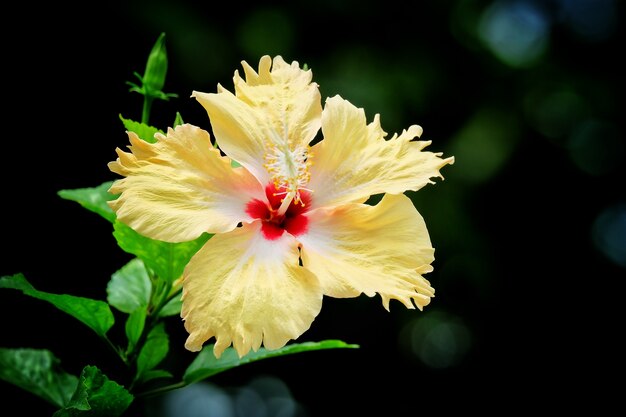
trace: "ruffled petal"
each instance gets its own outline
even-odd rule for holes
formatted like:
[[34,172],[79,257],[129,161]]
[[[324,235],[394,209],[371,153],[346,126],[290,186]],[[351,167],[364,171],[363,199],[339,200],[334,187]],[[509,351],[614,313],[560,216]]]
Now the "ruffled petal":
[[206,110],[219,146],[225,153],[248,169],[263,183],[269,182],[270,178],[265,167],[268,151],[276,146],[293,150],[299,147],[306,147],[319,130],[321,123],[321,98],[317,84],[313,84],[311,70],[303,71],[295,61],[289,65],[279,56],[272,60],[268,55],[260,59],[258,74],[244,60],[242,63],[246,79],[242,79],[236,70],[234,78],[235,95],[218,85],[218,93],[205,93],[194,91],[193,95]]
[[266,145],[268,141],[269,133],[262,116],[247,104],[236,97],[227,90],[220,93],[212,94],[194,92],[193,96],[204,106],[209,116],[213,132],[220,148],[231,158],[238,162],[254,175],[260,183],[267,184],[270,180],[270,176],[265,167]]
[[258,75],[246,61],[241,62],[246,76],[244,81],[236,71],[234,78],[235,93],[237,97],[262,113],[274,131],[302,145],[308,144],[315,136],[320,129],[322,108],[321,103],[321,96],[317,84],[312,82],[312,70],[302,70],[297,61],[287,64],[280,55],[273,60],[268,56],[264,56],[260,59]]
[[116,213],[119,220],[145,236],[163,241],[180,242],[195,239],[204,232],[221,233],[233,230],[241,222],[249,222],[253,220],[246,212],[246,204],[253,199],[265,199],[264,187],[244,168],[231,168],[230,159],[221,156],[218,150],[214,148],[206,131],[192,125],[186,124],[168,130],[167,136],[156,134],[157,143],[151,144],[139,139],[135,133],[129,131],[130,153],[117,149],[118,159],[108,165],[112,171],[126,177],[115,182],[109,191],[115,194],[122,193],[117,199],[109,203]]
[[434,253],[424,221],[409,199],[403,195],[386,195],[377,206],[351,204],[333,209],[319,209],[307,214],[309,219],[308,232],[298,237],[301,247],[303,266],[313,272],[319,280],[325,295],[336,297],[355,297],[362,293],[371,297],[380,293],[384,308],[389,309],[389,299],[397,299],[410,309],[416,306],[421,309],[429,303],[435,291],[421,274],[431,271]]
[[454,162],[453,156],[442,160],[441,153],[421,151],[431,143],[427,141],[411,141],[422,134],[422,128],[415,125],[388,140],[383,139],[387,134],[381,129],[378,114],[373,122],[367,125],[364,111],[338,96],[327,99],[322,118],[322,131],[325,138],[312,148],[313,164],[310,168],[311,179],[308,186],[313,192],[312,208],[334,206],[352,202],[363,202],[371,195],[383,193],[398,194],[408,190],[416,191],[432,181],[433,176],[443,178],[439,171],[443,166]]
[[192,258],[185,270],[183,284],[183,301],[182,314],[189,336],[185,345],[190,351],[198,351],[211,336],[216,338],[214,353],[218,358],[231,343],[241,357],[251,349],[256,351],[262,344],[269,349],[281,348],[291,339],[295,339],[308,329],[321,308],[323,296],[318,281],[314,275],[299,265],[298,245],[294,238],[285,232],[281,238],[269,241],[262,237],[259,222],[248,224],[229,233],[215,236]]

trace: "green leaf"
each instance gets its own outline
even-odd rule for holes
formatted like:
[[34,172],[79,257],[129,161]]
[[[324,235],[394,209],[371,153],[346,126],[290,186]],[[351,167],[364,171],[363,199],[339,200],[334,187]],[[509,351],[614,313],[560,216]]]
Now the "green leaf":
[[165,370],[159,369],[155,369],[157,370],[151,370],[144,373],[141,378],[141,382],[144,383],[150,381],[150,380],[166,378],[173,378],[173,375],[169,372]]
[[306,342],[298,344],[292,344],[276,350],[269,351],[264,348],[260,348],[256,353],[252,351],[242,358],[239,357],[234,348],[227,348],[218,360],[213,353],[213,345],[209,345],[203,348],[196,358],[187,369],[183,377],[183,381],[187,384],[195,383],[214,375],[238,366],[265,359],[297,353],[302,352],[336,348],[357,348],[360,346],[353,344],[348,344],[342,341],[336,340],[327,340],[319,342]]
[[12,276],[7,276],[0,278],[0,288],[8,288],[20,290],[26,295],[48,302],[52,304],[59,309],[79,320],[96,332],[99,336],[104,337],[107,332],[114,324],[114,317],[110,309],[108,304],[102,301],[81,297],[63,294],[59,295],[36,290],[25,278],[22,274],[16,274]]
[[175,120],[173,126],[174,128],[180,125],[184,124],[184,122],[180,113],[181,112],[176,112],[176,115]]
[[77,387],[68,404],[62,409],[56,412],[52,417],[114,417],[121,416],[130,405],[134,398],[124,387],[109,379],[96,367],[92,366],[86,366],[81,373]]
[[132,254],[143,260],[145,266],[151,269],[159,278],[167,280],[171,282],[181,277],[185,267],[191,258],[206,242],[212,235],[206,233],[193,241],[178,243],[170,243],[151,239],[141,235],[117,220],[114,224],[114,235],[120,248],[127,252]]
[[137,380],[144,380],[144,374],[159,365],[164,358],[166,357],[169,350],[169,338],[163,323],[160,323],[152,329],[148,335],[147,339],[141,350],[137,359]]
[[96,187],[62,190],[58,191],[58,194],[61,198],[77,202],[85,208],[101,216],[111,222],[115,221],[116,215],[106,202],[116,199],[117,195],[112,194],[108,192],[113,182],[106,182]]
[[143,261],[139,259],[133,259],[119,270],[114,273],[107,286],[107,300],[110,305],[125,313],[130,314],[139,308],[148,306],[150,301],[152,286],[151,282],[145,267]]
[[125,331],[128,341],[128,347],[127,352],[133,351],[143,332],[145,326],[146,316],[147,314],[146,307],[140,307],[134,311],[130,314],[125,324]]
[[180,315],[182,304],[181,294],[178,294],[175,298],[171,299],[158,313],[158,317],[165,317],[177,315]]
[[0,379],[13,384],[42,398],[58,407],[63,407],[68,403],[74,391],[78,381],[76,376],[65,373],[60,367],[60,362],[49,350],[27,349],[14,349],[0,348]]
[[143,140],[149,143],[155,143],[157,140],[153,137],[157,133],[165,133],[157,128],[146,124],[123,118],[120,113],[119,117],[123,124],[126,130],[131,131],[135,133]]

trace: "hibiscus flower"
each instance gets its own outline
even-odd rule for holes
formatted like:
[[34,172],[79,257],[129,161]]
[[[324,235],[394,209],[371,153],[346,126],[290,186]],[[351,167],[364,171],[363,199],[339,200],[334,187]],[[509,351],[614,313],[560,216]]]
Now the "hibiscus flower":
[[[453,157],[442,159],[441,154],[423,151],[430,141],[414,141],[423,131],[417,124],[386,140],[377,114],[368,125],[364,111],[338,96],[327,99],[323,110],[318,85],[312,82],[312,71],[302,69],[297,62],[287,63],[280,57],[263,56],[257,71],[242,61],[245,78],[234,72],[234,94],[218,85],[217,93],[193,92],[192,96],[206,109],[219,150],[214,145],[208,132],[188,123],[155,135],[156,143],[150,145],[129,131],[130,153],[117,149],[118,159],[108,165],[112,171],[126,177],[116,181],[110,191],[120,196],[110,203],[119,220],[147,237],[169,242],[191,241],[206,232],[215,234],[191,259],[183,273],[182,318],[189,334],[185,347],[196,352],[211,338],[215,338],[214,353],[218,357],[231,343],[241,357],[262,345],[273,350],[304,334],[320,311],[324,295],[332,297],[380,296],[387,311],[391,299],[398,300],[408,308],[424,308],[435,292],[423,274],[432,271],[434,253],[424,221],[403,191],[416,191],[440,176],[440,168],[453,162]],[[385,194],[377,205],[365,204],[371,195]],[[320,127],[323,138],[315,144]]]

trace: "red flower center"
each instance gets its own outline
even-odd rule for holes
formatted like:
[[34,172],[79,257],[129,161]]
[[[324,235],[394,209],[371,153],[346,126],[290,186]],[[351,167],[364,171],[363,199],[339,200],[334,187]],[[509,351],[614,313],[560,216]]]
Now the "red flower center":
[[293,200],[283,215],[277,214],[285,195],[275,195],[284,191],[283,189],[276,189],[274,184],[269,183],[265,189],[266,195],[269,203],[256,199],[251,200],[246,207],[246,211],[253,219],[262,219],[262,233],[267,240],[277,240],[286,231],[295,237],[304,233],[308,230],[308,218],[302,214],[307,213],[311,200],[310,193],[304,190],[300,190],[300,198],[303,204],[296,204]]

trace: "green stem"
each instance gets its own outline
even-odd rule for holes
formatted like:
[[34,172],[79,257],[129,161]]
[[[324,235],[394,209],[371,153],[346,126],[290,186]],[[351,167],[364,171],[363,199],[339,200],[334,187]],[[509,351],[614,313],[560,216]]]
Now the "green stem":
[[145,397],[157,395],[187,386],[187,382],[181,381],[177,383],[164,386],[136,394],[137,397]]
[[142,113],[142,123],[146,124],[147,125],[149,121],[149,117],[150,115],[153,98],[145,93],[144,98]]
[[173,292],[171,292],[172,288],[170,285],[166,292],[165,290],[164,292],[164,296],[165,295],[156,306],[152,313],[152,315],[156,317],[163,308],[166,305],[175,297],[179,295],[182,290],[182,288],[180,288]]
[[136,358],[136,354],[143,344],[147,335],[154,326],[159,322],[158,313],[165,305],[169,301],[168,294],[170,290],[170,284],[163,280],[159,280],[156,276],[153,276],[148,270],[153,285],[153,289],[149,306],[156,306],[146,313],[148,314],[143,332],[136,344],[129,350],[125,354],[126,358],[125,362],[128,363],[129,358],[134,361]]
[[108,337],[104,336],[102,336],[102,338],[106,343],[117,355],[124,363],[126,365],[128,365],[128,361],[126,356],[123,351],[118,347],[113,344]]

